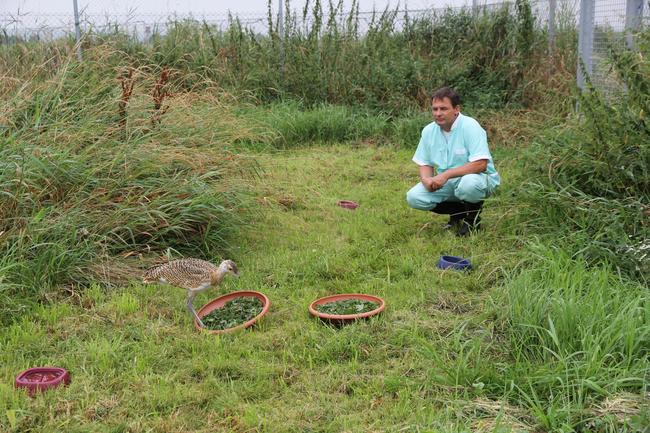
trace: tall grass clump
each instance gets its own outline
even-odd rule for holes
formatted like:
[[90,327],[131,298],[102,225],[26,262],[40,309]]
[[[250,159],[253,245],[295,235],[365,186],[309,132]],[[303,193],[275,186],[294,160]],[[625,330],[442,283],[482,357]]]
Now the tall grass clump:
[[203,91],[200,95],[184,91],[162,79],[164,73],[154,66],[143,67],[128,75],[132,81],[127,99],[120,83],[124,68],[114,67],[101,61],[115,54],[103,46],[86,51],[86,61],[75,62],[72,51],[48,79],[35,79],[48,64],[34,64],[32,74],[10,76],[20,84],[8,90],[3,99],[5,128],[0,136],[0,254],[4,258],[0,264],[0,321],[12,320],[18,310],[32,302],[43,300],[54,288],[65,287],[72,292],[94,281],[109,283],[122,282],[138,273],[138,269],[160,255],[169,253],[198,256],[212,259],[226,254],[244,221],[247,206],[246,180],[255,175],[254,161],[230,153],[223,144],[247,133],[244,127],[231,134],[221,126],[230,120],[223,103],[227,97],[215,90]]
[[[583,260],[577,260],[561,249],[536,243],[521,269],[506,273],[503,284],[495,289],[488,304],[487,315],[478,320],[463,321],[438,342],[422,341],[422,354],[433,361],[429,372],[434,386],[453,387],[465,398],[471,397],[507,401],[511,404],[526,409],[528,424],[537,424],[540,431],[584,432],[645,432],[650,410],[646,397],[650,370],[650,295],[645,285],[624,278],[609,266],[592,266]],[[437,345],[443,345],[446,349],[441,353]]]
[[237,117],[244,123],[249,125],[257,134],[237,141],[248,147],[257,146],[284,149],[308,145],[349,142],[354,143],[363,142],[401,146],[411,146],[418,142],[421,129],[432,120],[430,114],[417,111],[410,111],[396,118],[363,107],[323,104],[312,107],[291,100],[261,106],[243,104],[236,112]]
[[431,89],[450,84],[478,106],[499,107],[506,103],[523,104],[529,102],[523,92],[531,73],[547,54],[542,31],[535,25],[530,8],[522,7],[514,14],[506,7],[493,11],[485,11],[477,15],[466,9],[430,13],[413,17],[395,10],[386,9],[372,14],[366,29],[362,25],[357,2],[353,2],[349,12],[344,13],[341,1],[326,10],[320,1],[316,0],[299,12],[287,10],[284,34],[273,33],[271,39],[274,44],[282,47],[283,57],[269,59],[270,64],[279,63],[276,74],[267,75],[265,79],[273,77],[278,82],[267,86],[287,96],[297,97],[309,103],[327,102],[350,105],[361,104],[395,113],[408,107],[426,107]]
[[618,96],[607,98],[589,82],[586,88],[579,96],[580,106],[579,115],[560,128],[544,135],[537,141],[537,150],[529,166],[536,176],[524,189],[524,196],[531,197],[529,227],[547,234],[552,242],[561,243],[573,252],[594,263],[608,263],[627,275],[645,282],[650,279],[650,225],[648,221],[650,214],[650,128],[647,115],[650,105],[650,63],[647,59],[650,51],[650,32],[646,31],[637,37],[638,50],[611,49],[611,66],[619,78],[622,91]]
[[[597,411],[598,403],[605,399],[628,393],[642,396],[647,392],[648,374],[650,370],[650,296],[645,286],[622,278],[609,267],[590,267],[584,261],[572,259],[568,254],[557,248],[537,247],[531,268],[512,277],[496,294],[494,311],[505,333],[511,363],[506,369],[505,393],[510,388],[515,399],[532,409],[543,426],[551,432],[567,427],[571,431],[585,431],[590,426],[599,428],[589,431],[621,431],[622,425],[606,430],[607,418]],[[630,431],[643,431],[629,428],[635,411],[630,410],[626,423]],[[613,413],[626,407],[611,407]]]

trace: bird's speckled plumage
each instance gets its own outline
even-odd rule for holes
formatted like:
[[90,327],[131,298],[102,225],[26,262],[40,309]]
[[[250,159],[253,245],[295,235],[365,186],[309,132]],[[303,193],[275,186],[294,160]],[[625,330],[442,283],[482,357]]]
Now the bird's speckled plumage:
[[146,272],[143,279],[144,283],[155,282],[163,282],[171,285],[190,290],[197,290],[200,288],[206,288],[217,283],[218,267],[212,263],[200,259],[190,258],[186,258],[171,261],[167,263],[153,267]]
[[188,290],[188,310],[195,317],[199,324],[203,325],[192,304],[195,295],[199,292],[218,285],[229,272],[238,277],[238,270],[236,264],[230,260],[225,260],[218,266],[204,260],[192,258],[186,258],[171,261],[167,263],[153,267],[146,271],[143,277],[143,283],[153,283],[158,282],[165,283]]

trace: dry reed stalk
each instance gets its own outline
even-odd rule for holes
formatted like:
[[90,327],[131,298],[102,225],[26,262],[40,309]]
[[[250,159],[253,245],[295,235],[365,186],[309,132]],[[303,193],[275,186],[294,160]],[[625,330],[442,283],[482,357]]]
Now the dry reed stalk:
[[127,120],[127,116],[126,109],[129,101],[132,94],[134,83],[133,75],[134,71],[133,68],[129,68],[126,76],[120,77],[120,81],[122,92],[120,100],[118,103],[118,108],[119,124],[121,128],[125,128]]
[[161,120],[161,118],[169,108],[169,104],[163,108],[163,103],[165,98],[168,94],[164,87],[169,79],[169,69],[166,67],[164,67],[161,72],[159,78],[154,86],[152,93],[152,97],[154,102],[154,113],[151,120],[152,125],[159,124]]

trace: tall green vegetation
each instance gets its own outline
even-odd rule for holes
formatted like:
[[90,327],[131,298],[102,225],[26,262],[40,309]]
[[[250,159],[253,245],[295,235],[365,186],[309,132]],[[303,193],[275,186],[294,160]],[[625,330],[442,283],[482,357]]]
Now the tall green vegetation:
[[650,278],[650,226],[648,222],[650,215],[650,126],[647,115],[650,105],[650,34],[647,30],[638,36],[638,50],[611,49],[611,64],[619,79],[621,89],[627,89],[616,96],[607,98],[588,81],[586,90],[579,95],[580,114],[567,124],[540,137],[531,164],[537,175],[525,188],[524,196],[534,199],[530,204],[529,227],[547,235],[550,242],[560,244],[593,263],[609,263],[628,276],[647,282]]
[[647,388],[650,359],[650,298],[646,287],[623,278],[607,266],[595,268],[573,258],[560,248],[536,245],[530,253],[525,271],[508,274],[503,285],[495,291],[488,311],[492,320],[478,322],[471,320],[461,323],[443,342],[446,346],[444,351],[436,350],[436,342],[422,341],[422,353],[432,360],[432,377],[441,385],[462,387],[463,391],[470,396],[495,399],[504,398],[516,405],[527,408],[543,431],[645,432],[650,408],[642,404]]
[[[643,431],[644,420],[639,417],[624,419],[623,423],[613,417],[605,418],[584,409],[608,398],[614,399],[626,393],[641,395],[647,392],[648,369],[650,364],[650,297],[645,286],[627,281],[608,267],[589,267],[585,262],[571,259],[566,252],[558,248],[538,247],[532,269],[514,277],[497,294],[495,312],[503,326],[510,356],[516,361],[507,368],[502,380],[497,385],[498,393],[512,393],[513,398],[531,409],[540,423],[550,431]],[[621,401],[618,410],[625,410],[626,401]]]
[[[530,106],[548,98],[548,91],[541,83],[552,79],[547,72],[550,58],[543,29],[536,25],[528,1],[520,0],[515,15],[506,7],[474,15],[470,10],[450,10],[413,16],[397,10],[375,11],[369,15],[360,13],[358,3],[354,2],[348,12],[344,11],[342,1],[330,2],[326,8],[321,0],[306,1],[302,10],[295,11],[287,1],[283,28],[276,22],[269,3],[268,34],[255,33],[234,17],[225,30],[190,20],[169,22],[165,33],[155,33],[149,41],[143,42],[119,32],[86,34],[85,48],[104,45],[111,54],[103,59],[105,66],[132,66],[138,68],[153,64],[180,72],[171,79],[179,81],[186,90],[204,87],[206,80],[238,95],[245,94],[265,102],[296,98],[308,106],[326,103],[363,106],[395,115],[407,110],[426,107],[431,90],[444,85],[454,86],[471,104],[484,107],[501,107],[505,104]],[[44,70],[56,71],[60,63],[60,41],[47,49],[42,47],[29,54],[24,49],[10,46],[0,50],[0,63],[7,64],[17,58],[33,63],[48,62]],[[574,51],[570,49],[556,53],[571,71],[574,66]],[[550,88],[558,88],[556,81]]]

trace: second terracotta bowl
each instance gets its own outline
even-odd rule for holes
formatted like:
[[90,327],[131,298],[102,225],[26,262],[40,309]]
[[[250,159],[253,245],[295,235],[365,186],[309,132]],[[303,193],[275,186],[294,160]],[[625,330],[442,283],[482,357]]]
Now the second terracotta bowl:
[[[321,298],[314,301],[309,305],[309,312],[314,316],[327,321],[338,323],[343,323],[352,322],[356,320],[374,316],[382,312],[385,308],[385,301],[381,298],[376,296],[364,294],[338,294]],[[348,300],[350,299],[356,299],[373,302],[380,304],[377,308],[371,311],[355,314],[339,315],[323,313],[316,310],[316,306],[325,304],[337,301]]]

